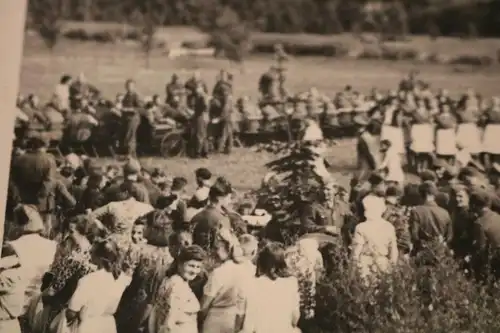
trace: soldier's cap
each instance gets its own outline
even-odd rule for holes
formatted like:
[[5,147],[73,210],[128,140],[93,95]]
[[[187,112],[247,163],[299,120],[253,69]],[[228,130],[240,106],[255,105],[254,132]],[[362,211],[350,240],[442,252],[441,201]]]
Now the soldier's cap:
[[471,192],[469,196],[469,204],[479,208],[483,208],[490,207],[491,203],[491,196],[488,192],[488,191],[482,188],[474,188]]

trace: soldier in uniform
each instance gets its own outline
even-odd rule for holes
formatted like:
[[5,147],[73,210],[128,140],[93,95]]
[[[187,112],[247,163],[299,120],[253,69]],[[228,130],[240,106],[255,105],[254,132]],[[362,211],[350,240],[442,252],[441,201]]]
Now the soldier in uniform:
[[206,84],[202,78],[201,79],[201,75],[199,71],[195,71],[190,79],[186,82],[185,87],[186,92],[188,100],[189,100],[191,96],[196,96],[197,94],[198,87],[200,84],[203,88],[203,90],[204,94],[208,94],[208,88]]
[[86,142],[91,136],[94,128],[99,124],[95,117],[95,111],[88,103],[86,99],[84,99],[81,104],[81,108],[75,109],[68,118],[66,126],[64,130],[65,132],[65,138],[64,142],[69,144],[70,147],[76,144],[82,144]]
[[123,138],[122,143],[126,154],[133,157],[137,157],[137,130],[140,124],[141,120],[139,109],[143,107],[142,102],[135,88],[135,81],[128,79],[125,84],[126,93],[124,95],[122,103]]
[[228,94],[232,95],[233,91],[233,78],[231,74],[224,70],[221,70],[218,78],[217,81],[214,86],[212,93],[213,98],[219,101],[223,100],[225,95]]
[[70,86],[69,90],[70,98],[70,106],[73,110],[78,107],[80,102],[83,98],[91,98],[99,95],[99,91],[95,87],[88,83],[83,73],[81,73],[77,78]]
[[177,74],[173,74],[171,78],[171,80],[166,86],[166,104],[175,108],[178,106],[180,97],[184,90],[184,86],[181,81],[178,75]]
[[215,134],[216,142],[216,148],[219,153],[223,152],[227,154],[231,152],[233,141],[232,115],[233,111],[233,101],[230,88],[225,90],[222,90],[223,96],[221,96],[220,105],[214,109],[215,113],[212,117],[212,122]]
[[191,120],[191,128],[192,150],[193,148],[192,154],[194,158],[200,158],[198,157],[207,158],[208,156],[208,138],[209,112],[209,98],[205,91],[205,86],[199,81],[194,94],[190,99],[190,103],[189,107],[195,112]]
[[261,95],[261,99],[262,103],[273,103],[278,97],[279,99],[278,92],[279,94],[278,87],[278,73],[277,68],[273,66],[260,77],[259,84],[259,91]]

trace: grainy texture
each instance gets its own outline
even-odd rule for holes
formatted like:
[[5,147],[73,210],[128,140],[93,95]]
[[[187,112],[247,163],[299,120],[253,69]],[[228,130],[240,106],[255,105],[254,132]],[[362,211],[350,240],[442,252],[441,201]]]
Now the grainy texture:
[[[273,62],[268,58],[258,57],[247,60],[244,65],[244,72],[240,72],[241,68],[230,64],[226,61],[207,58],[181,58],[172,60],[161,54],[154,54],[150,62],[150,68],[146,69],[144,60],[137,46],[113,45],[99,45],[91,43],[73,43],[65,41],[57,45],[51,55],[34,37],[27,37],[21,77],[21,92],[25,94],[33,92],[45,98],[49,97],[63,72],[75,75],[83,71],[88,79],[104,92],[106,96],[112,97],[124,90],[124,83],[127,78],[137,79],[139,92],[147,95],[157,93],[164,94],[166,84],[175,71],[186,79],[192,70],[198,69],[208,84],[212,86],[216,76],[221,68],[230,68],[235,75],[235,88],[237,96],[248,95],[257,99],[257,83],[260,76]],[[496,67],[465,72],[454,71],[451,67],[435,65],[422,65],[400,62],[378,61],[358,61],[336,60],[332,58],[294,58],[290,64],[287,85],[292,92],[304,91],[314,86],[325,94],[330,95],[349,84],[365,93],[374,86],[380,89],[392,89],[397,85],[402,76],[412,69],[420,70],[422,78],[437,87],[445,88],[456,92],[471,87],[486,95],[498,94],[500,83],[500,70]],[[169,173],[186,177],[192,182],[194,169],[205,165],[218,174],[227,176],[237,188],[244,190],[257,187],[266,172],[264,164],[274,158],[269,154],[252,152],[242,149],[235,150],[231,156],[214,156],[207,160],[194,160],[179,158],[168,160],[157,158],[148,158],[143,161],[146,166],[160,166],[165,168]],[[355,152],[352,140],[346,140],[330,150],[329,157],[337,176],[345,184],[355,163]]]

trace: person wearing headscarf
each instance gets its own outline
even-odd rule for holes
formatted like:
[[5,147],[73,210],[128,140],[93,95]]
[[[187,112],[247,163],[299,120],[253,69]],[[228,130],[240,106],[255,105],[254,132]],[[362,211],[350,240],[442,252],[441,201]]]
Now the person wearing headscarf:
[[394,226],[389,222],[382,218],[386,208],[383,198],[371,195],[363,199],[364,216],[366,220],[356,226],[353,238],[352,251],[353,261],[357,266],[362,279],[368,284],[375,281],[380,275],[389,273],[398,260],[397,238]]

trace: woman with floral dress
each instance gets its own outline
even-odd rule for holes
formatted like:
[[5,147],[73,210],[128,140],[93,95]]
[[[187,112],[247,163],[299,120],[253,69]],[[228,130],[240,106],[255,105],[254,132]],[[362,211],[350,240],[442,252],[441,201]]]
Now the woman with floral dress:
[[57,316],[51,326],[51,332],[62,333],[70,332],[77,333],[117,333],[114,315],[120,299],[126,287],[129,285],[131,278],[124,274],[120,266],[119,249],[117,244],[111,240],[103,240],[95,243],[91,250],[91,261],[98,267],[95,271],[88,274],[79,280],[76,289],[69,302],[68,307]]
[[149,321],[149,333],[198,333],[197,315],[200,309],[200,305],[198,300],[189,286],[189,282],[193,280],[201,273],[206,255],[205,251],[199,246],[193,245],[183,249],[172,266],[176,269],[172,271],[173,275],[165,277],[155,297]]
[[66,306],[74,291],[79,280],[96,269],[95,265],[91,264],[90,259],[90,252],[91,244],[87,237],[88,233],[88,225],[86,216],[80,215],[68,220],[68,226],[67,235],[60,245],[59,250],[49,272],[44,276],[45,282],[42,286],[42,298],[44,305],[44,318],[46,321],[44,326],[48,327],[57,314]]

